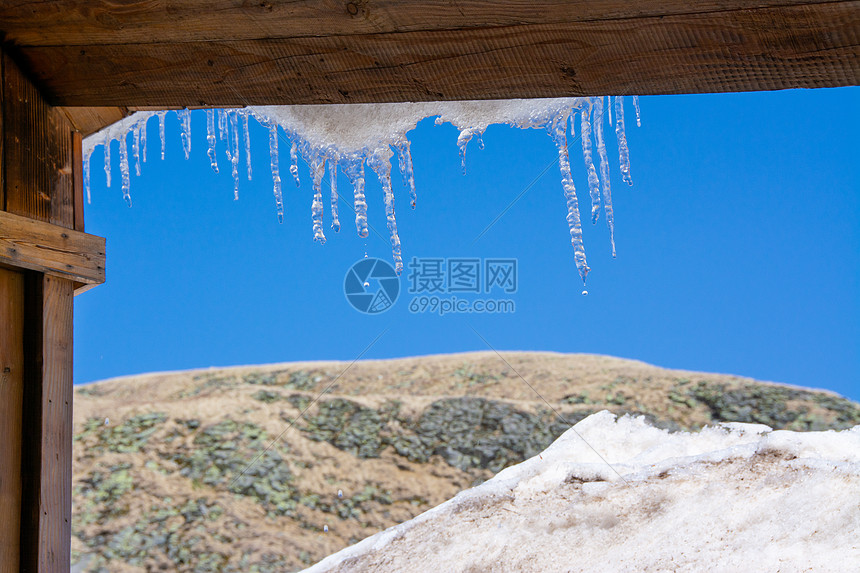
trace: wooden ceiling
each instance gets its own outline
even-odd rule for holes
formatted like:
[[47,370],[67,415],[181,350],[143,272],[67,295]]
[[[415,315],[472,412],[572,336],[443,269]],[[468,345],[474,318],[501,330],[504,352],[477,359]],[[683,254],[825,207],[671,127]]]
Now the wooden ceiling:
[[78,128],[86,134],[138,107],[216,107],[261,104],[307,104],[535,97],[611,94],[666,94],[812,88],[860,84],[860,1],[844,0],[334,0],[0,0],[0,28],[5,46],[53,105],[84,109],[67,109]]

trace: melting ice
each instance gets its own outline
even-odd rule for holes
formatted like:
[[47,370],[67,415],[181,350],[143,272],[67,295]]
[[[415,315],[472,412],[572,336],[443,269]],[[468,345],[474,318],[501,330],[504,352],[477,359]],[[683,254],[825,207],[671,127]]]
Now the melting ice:
[[[604,116],[614,127],[618,144],[620,170],[624,181],[632,186],[628,148],[625,131],[624,97],[603,97],[413,103],[288,106],[260,106],[206,111],[207,154],[213,171],[219,172],[218,149],[220,141],[234,182],[234,197],[238,200],[240,152],[244,151],[248,179],[251,180],[251,147],[248,125],[250,116],[268,130],[271,174],[277,216],[282,222],[284,210],[278,147],[282,132],[290,142],[290,174],[299,186],[298,156],[309,166],[312,185],[311,217],[314,241],[326,242],[324,227],[325,203],[330,205],[331,229],[339,232],[337,169],[344,173],[352,184],[356,231],[360,237],[368,237],[367,202],[365,195],[365,164],[375,173],[382,186],[386,220],[397,274],[403,269],[401,242],[398,234],[391,174],[394,155],[414,209],[417,197],[408,133],[424,118],[436,117],[436,124],[450,123],[460,131],[457,144],[465,173],[467,147],[472,140],[483,149],[482,135],[490,124],[505,124],[519,128],[545,129],[556,147],[575,264],[584,283],[589,270],[583,241],[579,203],[571,171],[569,145],[580,139],[590,198],[590,221],[597,222],[601,204],[610,233],[611,250],[615,257],[614,225],[608,160],[604,134]],[[90,200],[90,157],[96,145],[104,146],[106,182],[111,185],[110,142],[119,141],[121,184],[124,199],[131,206],[129,156],[126,139],[131,134],[135,174],[140,175],[141,161],[146,162],[146,124],[151,117],[158,117],[162,160],[165,154],[165,112],[138,112],[83,140],[85,186]],[[182,148],[187,160],[191,150],[191,113],[186,109],[178,111]],[[323,200],[323,184],[327,170],[330,178],[329,201]],[[641,123],[638,98],[633,98],[637,126]],[[580,116],[579,136],[575,132],[575,114]]]

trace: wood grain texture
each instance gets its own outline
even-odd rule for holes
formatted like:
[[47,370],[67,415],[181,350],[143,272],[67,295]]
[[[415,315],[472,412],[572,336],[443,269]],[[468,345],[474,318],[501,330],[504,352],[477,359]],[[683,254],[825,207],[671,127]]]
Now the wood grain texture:
[[547,0],[419,0],[275,0],[256,2],[241,0],[123,0],[44,0],[40,1],[0,3],[0,18],[7,42],[16,46],[169,43],[359,35],[515,26],[533,24],[564,24],[578,22],[622,20],[692,14],[702,14],[753,9],[835,3],[842,0],[719,0]]
[[102,284],[105,279],[105,239],[70,229],[7,213],[0,212],[0,263],[12,267],[32,270],[86,284]]
[[25,338],[23,426],[29,430],[23,435],[22,482],[21,572],[70,571],[71,512],[72,376],[73,295],[71,281],[36,273],[28,273],[25,277]]
[[112,124],[124,118],[129,112],[125,108],[115,107],[61,107],[60,109],[68,119],[74,129],[84,137],[96,132],[107,126]]
[[671,0],[544,2],[356,2],[351,5],[334,2],[210,2],[204,11],[200,2],[76,2],[70,1],[29,3],[26,13],[9,8],[0,19],[17,56],[52,104],[71,106],[236,106],[256,104],[307,104],[569,96],[573,95],[698,93],[857,85],[860,81],[860,0],[805,2],[790,0],[763,2],[731,0],[689,4]]
[[76,131],[70,134],[71,140],[72,163],[73,175],[72,179],[73,189],[74,230],[81,232],[85,232],[84,217],[84,208],[83,162],[82,145],[82,137],[80,132]]
[[5,173],[5,211],[71,228],[74,224],[74,211],[72,178],[71,127],[63,113],[47,104],[37,89],[5,52],[3,56],[4,90],[3,110]]
[[[101,259],[90,252],[104,253],[101,242],[73,229],[75,220],[73,153],[76,140],[65,113],[49,105],[4,49],[0,53],[0,130],[3,200],[0,215],[0,263],[0,310],[21,317],[19,334],[7,338],[5,317],[0,317],[0,344],[6,349],[21,346],[21,367],[9,371],[22,380],[20,401],[6,386],[0,386],[2,408],[0,424],[3,432],[1,481],[7,466],[16,466],[20,489],[17,499],[20,528],[10,516],[8,534],[17,536],[12,557],[6,555],[8,547],[3,539],[1,563],[17,561],[14,572],[68,571],[70,566],[71,429],[73,281],[46,272],[66,277],[92,273],[89,269]],[[21,296],[9,295],[8,276],[19,277]],[[11,501],[4,501],[1,516],[5,522]],[[6,427],[19,424],[17,439]],[[6,536],[6,522],[0,525]],[[9,264],[19,272],[8,271]]]
[[4,51],[0,44],[0,211],[6,211],[5,192],[5,132],[3,119],[5,106],[4,102],[5,86],[4,88],[5,78],[4,64],[5,60]]
[[44,275],[27,271],[24,275],[25,281],[24,322],[24,386],[22,416],[22,426],[28,430],[22,434],[22,458],[21,462],[22,494],[20,559],[21,572],[38,572],[39,538],[39,523],[42,510],[39,504],[41,487],[40,470],[42,463],[42,413],[43,363],[43,297]]
[[42,411],[41,426],[40,506],[42,510],[39,516],[38,571],[68,571],[70,567],[72,458],[73,343],[73,285],[69,280],[43,275],[43,358],[41,407]]
[[20,522],[22,485],[21,480],[21,463],[24,348],[23,344],[24,322],[24,278],[21,273],[0,268],[0,573],[17,573],[19,569]]

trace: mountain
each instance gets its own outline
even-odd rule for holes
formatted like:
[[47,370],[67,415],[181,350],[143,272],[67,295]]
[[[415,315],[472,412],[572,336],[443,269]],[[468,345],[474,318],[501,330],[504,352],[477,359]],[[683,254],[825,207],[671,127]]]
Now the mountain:
[[651,424],[669,431],[694,430],[720,421],[736,421],[798,431],[850,428],[860,423],[860,405],[833,394],[731,376],[663,369],[635,361],[593,355],[487,352],[378,361],[295,363],[132,376],[76,387],[73,504],[73,562],[75,571],[218,571],[265,572],[298,570],[360,540],[413,517],[492,477],[496,472],[539,454],[574,424],[601,410],[641,416]]

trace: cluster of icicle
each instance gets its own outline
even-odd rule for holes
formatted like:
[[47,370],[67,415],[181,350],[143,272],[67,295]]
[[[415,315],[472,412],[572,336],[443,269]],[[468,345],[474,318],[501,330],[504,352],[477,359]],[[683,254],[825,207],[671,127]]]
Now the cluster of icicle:
[[[490,124],[505,124],[519,128],[544,128],[555,144],[568,213],[567,217],[576,265],[584,283],[588,272],[578,202],[570,167],[568,139],[575,141],[575,116],[579,113],[582,154],[588,178],[592,223],[597,221],[601,202],[609,229],[613,257],[615,253],[614,229],[609,170],[603,127],[605,114],[610,125],[614,106],[620,168],[625,183],[632,184],[624,118],[624,97],[604,97],[416,103],[254,107],[206,110],[207,152],[213,171],[219,172],[217,148],[221,141],[234,182],[234,197],[238,200],[240,152],[244,149],[247,178],[251,179],[251,149],[248,124],[251,116],[268,131],[271,173],[277,213],[282,222],[284,206],[279,165],[279,141],[284,133],[290,144],[290,173],[299,186],[298,156],[308,164],[313,185],[312,218],[314,240],[325,243],[323,185],[328,170],[332,230],[339,231],[337,168],[352,182],[356,229],[361,238],[368,235],[367,206],[365,194],[365,164],[371,168],[381,182],[386,215],[396,272],[402,272],[402,255],[395,215],[395,201],[391,178],[391,161],[396,152],[400,172],[410,195],[410,205],[415,208],[416,192],[408,133],[422,119],[435,116],[437,125],[447,122],[459,129],[458,145],[464,172],[467,144],[474,138],[483,149],[482,135]],[[111,140],[118,140],[123,196],[130,206],[130,163],[138,176],[147,156],[146,126],[149,118],[158,117],[162,160],[165,154],[165,111],[136,113],[84,140],[84,177],[89,201],[90,156],[96,145],[103,145],[107,186],[111,184]],[[176,111],[180,122],[182,147],[187,160],[191,149],[191,112],[185,109]],[[637,125],[640,121],[638,99],[633,96]],[[599,174],[592,156],[597,151]],[[127,147],[130,134],[131,158]]]

